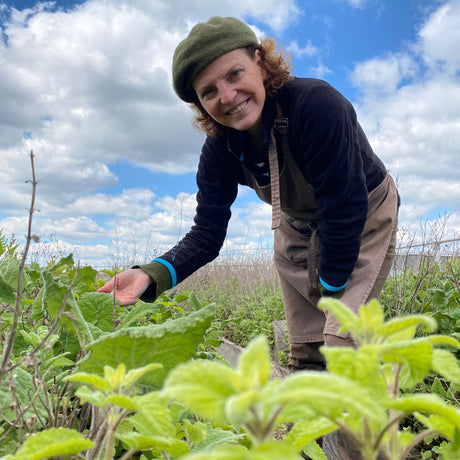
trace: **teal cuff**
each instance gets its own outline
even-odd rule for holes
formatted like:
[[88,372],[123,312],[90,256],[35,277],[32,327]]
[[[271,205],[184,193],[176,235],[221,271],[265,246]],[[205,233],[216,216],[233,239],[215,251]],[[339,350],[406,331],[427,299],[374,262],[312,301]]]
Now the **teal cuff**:
[[327,283],[320,278],[322,277],[319,277],[319,280],[323,287],[325,287],[328,291],[335,292],[341,291],[341,290],[345,288],[348,283],[348,281],[340,287],[333,286]]
[[167,268],[170,274],[171,278],[171,288],[175,287],[177,284],[177,275],[175,270],[173,266],[168,262],[160,258],[155,258],[157,259],[152,260],[152,262],[157,262],[161,264]]

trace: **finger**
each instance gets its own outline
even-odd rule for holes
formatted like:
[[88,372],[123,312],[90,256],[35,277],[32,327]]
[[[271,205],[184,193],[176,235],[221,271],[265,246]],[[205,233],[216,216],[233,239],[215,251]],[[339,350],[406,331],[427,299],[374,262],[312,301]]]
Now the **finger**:
[[97,292],[110,293],[113,291],[113,287],[114,281],[113,279],[111,280],[97,290]]

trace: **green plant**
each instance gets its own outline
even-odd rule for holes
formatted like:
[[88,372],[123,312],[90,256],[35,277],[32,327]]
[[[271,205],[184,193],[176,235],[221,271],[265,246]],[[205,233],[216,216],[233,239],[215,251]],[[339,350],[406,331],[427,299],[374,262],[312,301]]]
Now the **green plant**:
[[[325,458],[312,440],[340,428],[356,442],[366,460],[375,460],[379,452],[386,460],[406,459],[413,447],[429,436],[440,435],[449,441],[439,447],[444,459],[452,460],[460,456],[460,411],[436,395],[420,394],[404,394],[403,390],[410,388],[421,382],[431,370],[455,382],[460,382],[460,369],[457,361],[450,351],[438,347],[446,346],[459,347],[458,343],[454,338],[438,335],[415,338],[416,329],[420,326],[431,332],[437,326],[433,319],[422,315],[393,319],[385,323],[382,308],[376,300],[361,307],[358,317],[345,306],[335,299],[324,299],[319,306],[335,314],[346,330],[350,331],[358,344],[357,348],[324,348],[329,372],[301,372],[282,379],[270,380],[270,360],[266,338],[259,338],[252,342],[241,356],[237,370],[216,362],[195,361],[180,365],[172,371],[165,383],[164,394],[181,402],[199,416],[218,424],[240,424],[247,430],[250,442],[247,446],[222,446],[205,454],[190,454],[186,459],[223,458],[241,459],[254,458],[263,451],[263,458],[299,458],[297,452],[303,449],[313,459]],[[412,413],[426,428],[417,433],[400,430],[398,423]],[[294,427],[281,443],[273,444],[273,432],[286,422],[295,423]]]

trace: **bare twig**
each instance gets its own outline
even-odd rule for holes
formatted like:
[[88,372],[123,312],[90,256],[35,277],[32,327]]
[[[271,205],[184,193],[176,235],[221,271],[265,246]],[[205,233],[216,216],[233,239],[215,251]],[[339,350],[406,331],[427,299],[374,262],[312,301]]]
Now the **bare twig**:
[[26,181],[32,183],[32,192],[31,205],[29,209],[28,231],[26,239],[26,244],[20,263],[18,271],[18,280],[16,297],[13,321],[10,334],[8,337],[2,358],[0,369],[0,384],[1,384],[6,373],[12,370],[7,368],[17,333],[18,324],[21,308],[21,303],[23,283],[23,273],[31,241],[35,235],[32,235],[32,223],[35,203],[37,182],[35,175],[34,157],[33,150],[30,153],[32,176],[32,181]]

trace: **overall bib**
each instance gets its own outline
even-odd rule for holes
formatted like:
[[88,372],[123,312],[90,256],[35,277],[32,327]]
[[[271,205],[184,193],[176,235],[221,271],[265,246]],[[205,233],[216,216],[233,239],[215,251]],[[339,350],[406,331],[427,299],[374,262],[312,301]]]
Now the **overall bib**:
[[[278,116],[272,129],[269,151],[270,173],[270,184],[261,187],[254,176],[246,168],[245,175],[249,185],[263,201],[272,205],[272,227],[274,231],[274,263],[280,278],[285,315],[287,322],[293,365],[312,364],[313,368],[324,359],[318,350],[320,345],[353,345],[349,332],[339,333],[340,325],[334,316],[320,311],[316,306],[319,299],[317,263],[318,259],[318,246],[317,229],[318,223],[317,204],[314,197],[312,184],[308,183],[291,154],[287,137],[288,120],[282,117],[281,111],[277,103]],[[387,175],[380,185],[369,193],[367,218],[361,237],[361,246],[358,258],[343,295],[340,300],[357,313],[360,306],[372,298],[378,298],[391,268],[395,252],[398,208],[398,193],[391,176]],[[275,132],[279,133],[278,146]]]

